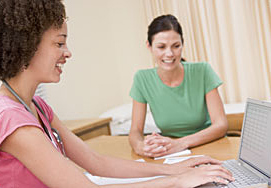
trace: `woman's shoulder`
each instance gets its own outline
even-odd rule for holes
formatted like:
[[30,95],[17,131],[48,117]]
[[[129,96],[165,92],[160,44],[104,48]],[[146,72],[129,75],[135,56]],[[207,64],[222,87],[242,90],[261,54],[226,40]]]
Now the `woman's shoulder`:
[[135,73],[135,77],[143,78],[144,77],[149,77],[154,75],[156,71],[156,68],[150,68],[148,69],[143,69],[139,70]]
[[155,68],[150,68],[146,69],[141,69],[136,72],[136,74],[148,74],[152,73],[157,69]]
[[8,97],[6,96],[1,96],[0,99],[0,124],[5,127],[5,123],[7,125],[14,124],[14,128],[15,127],[21,123],[21,124],[27,122],[32,122],[36,123],[34,116],[25,109],[23,105],[19,103],[14,101]]
[[207,62],[182,62],[183,65],[188,67],[199,68],[208,66],[210,64]]
[[24,111],[24,107],[19,103],[14,101],[7,96],[0,96],[0,113],[3,113],[5,111]]
[[203,72],[207,71],[205,70],[210,68],[210,64],[207,62],[182,62],[182,63],[186,70],[188,70],[193,72],[197,72],[197,73],[201,72],[205,73]]

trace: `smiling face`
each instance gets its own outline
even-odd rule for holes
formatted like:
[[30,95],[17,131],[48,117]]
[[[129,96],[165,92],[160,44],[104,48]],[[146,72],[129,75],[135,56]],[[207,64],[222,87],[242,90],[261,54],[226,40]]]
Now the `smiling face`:
[[60,74],[62,73],[62,67],[66,62],[66,58],[71,58],[71,52],[68,50],[66,42],[67,36],[67,24],[63,23],[62,27],[58,29],[54,27],[49,28],[48,30],[44,32],[37,50],[34,56],[31,60],[29,65],[25,72],[31,73],[35,78],[39,82],[47,83],[52,82],[59,82],[60,78]]
[[181,60],[182,44],[182,42],[180,34],[179,34],[173,30],[168,30],[170,31],[166,31],[160,32],[158,33],[153,36],[152,45],[148,47],[150,48],[156,62],[158,66],[158,68],[163,70],[168,71],[176,69],[179,65]]

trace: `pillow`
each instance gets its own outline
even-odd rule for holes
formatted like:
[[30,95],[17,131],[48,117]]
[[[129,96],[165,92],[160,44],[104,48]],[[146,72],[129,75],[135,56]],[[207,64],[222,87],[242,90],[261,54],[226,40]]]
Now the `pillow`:
[[[106,117],[110,117],[113,119],[110,123],[110,127],[111,135],[128,135],[130,131],[131,125],[132,105],[132,103],[128,103],[111,109],[105,112],[98,117],[104,118]],[[147,106],[147,110],[144,129],[144,134],[149,134],[153,132],[161,132],[155,123],[151,112],[148,104]]]
[[124,104],[120,106],[113,108],[101,114],[99,117],[103,118],[110,117],[112,118],[112,122],[115,122],[122,123],[126,121],[131,119],[132,109],[132,103],[127,103],[129,104]]

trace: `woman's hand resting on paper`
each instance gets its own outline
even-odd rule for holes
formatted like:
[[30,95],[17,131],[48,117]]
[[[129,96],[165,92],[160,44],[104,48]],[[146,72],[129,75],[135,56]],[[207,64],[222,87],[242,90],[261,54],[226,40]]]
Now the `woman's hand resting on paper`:
[[152,133],[151,135],[147,135],[144,140],[143,153],[144,151],[143,155],[149,157],[158,157],[166,155],[173,153],[182,151],[188,148],[188,146],[184,143],[183,143],[178,139],[174,139],[167,137],[162,136],[156,133]]

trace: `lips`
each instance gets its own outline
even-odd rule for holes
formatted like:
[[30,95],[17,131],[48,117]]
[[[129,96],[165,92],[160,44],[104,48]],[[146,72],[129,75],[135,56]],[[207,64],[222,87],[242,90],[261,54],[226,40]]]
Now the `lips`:
[[175,60],[176,59],[172,59],[170,60],[162,60],[163,63],[170,64],[174,62]]
[[58,63],[57,62],[56,67],[60,74],[61,72],[62,74],[62,68],[63,70],[64,64],[62,63]]
[[56,66],[57,67],[61,69],[64,67],[64,64],[61,63],[57,63]]

